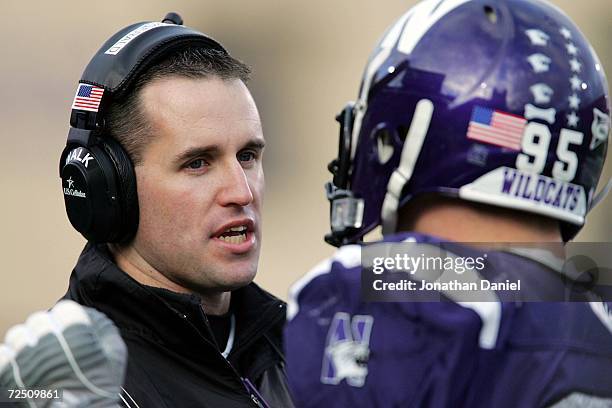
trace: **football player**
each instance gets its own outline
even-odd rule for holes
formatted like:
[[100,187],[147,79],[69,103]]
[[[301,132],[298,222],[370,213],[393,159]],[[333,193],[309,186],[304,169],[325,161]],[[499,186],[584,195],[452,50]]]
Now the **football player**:
[[[610,122],[610,107],[604,70],[588,41],[564,12],[541,0],[425,0],[407,12],[386,31],[366,65],[357,102],[346,107],[338,117],[341,126],[338,157],[329,167],[334,176],[326,191],[331,204],[331,232],[325,240],[341,248],[291,288],[285,337],[288,373],[297,407],[612,407],[612,306],[587,287],[578,298],[585,302],[536,302],[508,301],[503,291],[485,290],[471,301],[456,296],[456,291],[437,290],[438,302],[421,302],[416,293],[412,302],[367,302],[362,295],[365,252],[406,241],[411,256],[442,253],[454,260],[485,254],[481,268],[471,265],[479,280],[496,283],[523,281],[523,288],[510,296],[516,300],[535,300],[538,285],[545,290],[562,289],[585,276],[571,276],[563,266],[563,245],[580,230],[590,209],[606,194],[595,192],[606,154]],[[374,243],[362,243],[364,235],[380,226],[384,239]],[[423,285],[421,272],[401,275],[415,288]],[[557,243],[556,250],[530,246],[526,243]],[[494,249],[493,243],[525,243]]]

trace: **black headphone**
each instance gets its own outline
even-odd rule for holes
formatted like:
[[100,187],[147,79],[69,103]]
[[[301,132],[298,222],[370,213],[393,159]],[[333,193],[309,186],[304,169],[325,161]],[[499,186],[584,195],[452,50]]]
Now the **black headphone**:
[[120,144],[105,134],[105,114],[113,99],[126,94],[143,72],[171,52],[195,46],[228,53],[217,41],[195,30],[184,26],[181,17],[175,13],[170,13],[160,22],[143,22],[134,24],[122,29],[105,42],[88,64],[79,82],[72,107],[67,143],[61,155],[59,166],[66,209],[71,225],[88,240],[94,242],[125,242],[133,237],[138,227],[139,213],[135,172],[129,156]]

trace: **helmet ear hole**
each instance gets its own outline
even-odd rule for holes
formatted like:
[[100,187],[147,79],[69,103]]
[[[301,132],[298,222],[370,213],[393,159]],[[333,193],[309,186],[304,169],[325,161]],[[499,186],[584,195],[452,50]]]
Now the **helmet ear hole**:
[[492,24],[495,24],[496,23],[498,19],[497,14],[494,8],[488,5],[487,5],[485,6],[484,7],[484,12],[488,19]]
[[383,165],[388,162],[393,155],[394,151],[394,146],[393,139],[392,135],[390,131],[387,127],[379,127],[374,132],[374,137],[376,140],[377,152],[379,163]]

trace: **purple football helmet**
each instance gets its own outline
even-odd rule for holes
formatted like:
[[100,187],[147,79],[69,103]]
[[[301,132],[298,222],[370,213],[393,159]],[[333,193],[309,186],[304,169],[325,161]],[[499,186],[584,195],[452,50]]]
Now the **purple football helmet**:
[[395,232],[398,209],[420,193],[436,193],[482,203],[540,214],[559,220],[564,241],[571,239],[584,224],[586,214],[602,194],[594,194],[606,156],[610,123],[610,109],[606,79],[601,64],[586,38],[563,12],[546,2],[537,0],[425,0],[411,9],[388,29],[370,57],[363,77],[358,102],[348,105],[337,118],[341,125],[339,155],[328,167],[335,177],[327,186],[327,195],[331,202],[331,233],[325,239],[333,245],[355,242],[380,224],[384,233]]

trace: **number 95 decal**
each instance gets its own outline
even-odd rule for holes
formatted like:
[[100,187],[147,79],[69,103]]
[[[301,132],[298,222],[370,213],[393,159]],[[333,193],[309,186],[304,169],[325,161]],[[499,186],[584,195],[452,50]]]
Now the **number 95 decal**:
[[[535,122],[531,122],[526,126],[522,140],[522,149],[523,153],[519,154],[516,161],[516,169],[539,174],[543,171],[546,164],[551,135],[549,128],[544,124]],[[558,160],[554,163],[552,171],[552,176],[556,179],[563,181],[570,182],[575,178],[578,166],[578,157],[575,152],[569,149],[569,145],[582,145],[584,137],[583,133],[563,128],[560,133],[559,140],[556,151]]]

